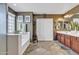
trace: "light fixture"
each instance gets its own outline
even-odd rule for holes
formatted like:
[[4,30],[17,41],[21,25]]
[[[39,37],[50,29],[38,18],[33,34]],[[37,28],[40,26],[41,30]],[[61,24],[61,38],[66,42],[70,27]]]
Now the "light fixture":
[[65,15],[64,18],[68,18],[69,16],[70,15]]
[[14,6],[16,6],[15,2],[13,5]]
[[73,16],[73,14],[67,14],[69,15],[65,15],[64,18],[69,18]]
[[61,18],[58,18],[58,21],[63,21],[65,19]]
[[79,13],[75,13],[78,14],[79,14]]

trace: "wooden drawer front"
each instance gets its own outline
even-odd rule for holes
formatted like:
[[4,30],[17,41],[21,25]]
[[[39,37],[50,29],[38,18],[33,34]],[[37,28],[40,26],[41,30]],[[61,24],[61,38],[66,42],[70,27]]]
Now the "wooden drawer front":
[[65,35],[65,45],[69,47],[71,47],[71,41],[70,36]]
[[61,37],[61,43],[65,44],[64,43],[64,34],[62,34]]
[[77,49],[77,42],[76,37],[71,37],[71,47],[75,52]]

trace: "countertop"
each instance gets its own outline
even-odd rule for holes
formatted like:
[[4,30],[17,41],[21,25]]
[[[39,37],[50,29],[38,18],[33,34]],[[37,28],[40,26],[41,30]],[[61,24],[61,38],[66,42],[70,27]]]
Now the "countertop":
[[21,34],[13,33],[9,33],[6,35],[19,35]]
[[55,31],[58,33],[69,35],[79,37],[79,31]]
[[6,35],[18,35],[27,34],[31,32],[23,32],[25,33],[21,32],[23,33],[9,33]]

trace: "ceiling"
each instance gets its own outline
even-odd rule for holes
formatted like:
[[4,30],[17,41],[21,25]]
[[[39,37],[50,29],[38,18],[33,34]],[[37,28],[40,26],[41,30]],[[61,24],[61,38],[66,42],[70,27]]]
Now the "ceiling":
[[17,12],[33,12],[35,14],[63,14],[70,10],[79,4],[75,3],[15,3],[17,4],[13,3],[8,3],[8,6]]

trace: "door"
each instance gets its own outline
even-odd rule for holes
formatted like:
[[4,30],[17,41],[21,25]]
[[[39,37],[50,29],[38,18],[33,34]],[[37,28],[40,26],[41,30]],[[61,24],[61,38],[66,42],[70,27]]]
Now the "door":
[[49,18],[40,18],[36,20],[36,32],[38,40],[39,41],[52,41],[53,39],[53,19]]

